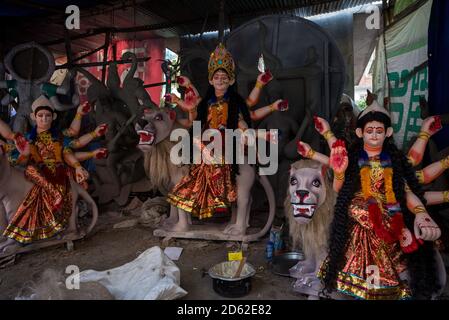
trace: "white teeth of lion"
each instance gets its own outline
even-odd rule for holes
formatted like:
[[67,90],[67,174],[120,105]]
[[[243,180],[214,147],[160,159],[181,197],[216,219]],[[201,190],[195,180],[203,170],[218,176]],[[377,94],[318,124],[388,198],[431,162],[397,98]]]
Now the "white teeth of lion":
[[316,209],[316,205],[312,205],[302,204],[301,205],[297,204],[292,204],[294,209],[295,214],[301,215],[305,216],[304,215],[311,217],[314,213]]

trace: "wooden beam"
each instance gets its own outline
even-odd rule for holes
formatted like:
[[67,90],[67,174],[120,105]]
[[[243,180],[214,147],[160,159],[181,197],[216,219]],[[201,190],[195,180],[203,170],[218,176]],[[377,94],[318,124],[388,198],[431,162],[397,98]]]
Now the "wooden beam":
[[158,86],[162,86],[167,84],[167,82],[158,82],[160,83],[146,84],[142,86],[145,88],[154,87]]
[[[134,61],[130,59],[125,59],[127,60],[116,60],[118,61],[109,60],[111,61],[94,62],[89,63],[73,64],[71,66],[67,63],[62,65],[56,66],[55,69],[65,69],[77,67],[87,67],[104,66],[108,65],[114,62],[118,64],[122,64],[131,63]],[[137,62],[145,62],[151,59],[150,57],[145,57],[141,58],[137,58]]]
[[74,59],[73,58],[73,62],[75,62],[83,59],[103,49],[104,47],[104,45],[103,45],[99,47],[91,51],[90,51],[87,53]]

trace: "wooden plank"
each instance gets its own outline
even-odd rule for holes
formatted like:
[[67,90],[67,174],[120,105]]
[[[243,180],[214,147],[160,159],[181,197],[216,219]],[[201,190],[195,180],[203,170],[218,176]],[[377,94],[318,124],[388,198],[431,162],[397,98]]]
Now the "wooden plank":
[[[158,229],[154,230],[153,235],[158,237],[162,237],[192,239],[212,240],[225,241],[244,241],[249,235],[258,233],[262,229],[258,228],[251,228],[247,229],[247,233],[245,235],[235,236],[222,233],[226,225],[221,226],[219,227],[211,225],[190,225],[188,231],[169,231],[162,229]],[[257,241],[260,239],[255,239],[251,241]]]

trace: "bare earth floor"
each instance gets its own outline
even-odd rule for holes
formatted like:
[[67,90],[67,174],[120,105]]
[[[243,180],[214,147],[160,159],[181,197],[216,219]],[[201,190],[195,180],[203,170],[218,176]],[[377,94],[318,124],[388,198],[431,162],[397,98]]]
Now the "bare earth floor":
[[[129,217],[112,217],[102,214],[93,235],[86,239],[74,242],[74,251],[69,251],[62,245],[43,249],[39,251],[17,255],[14,264],[0,269],[0,299],[14,299],[26,284],[37,279],[45,269],[51,268],[59,272],[63,273],[68,265],[77,265],[81,271],[88,269],[103,270],[117,267],[131,261],[148,248],[155,246],[175,246],[184,248],[180,259],[174,263],[181,269],[181,287],[189,293],[182,299],[226,299],[215,293],[212,287],[212,279],[204,273],[212,266],[226,260],[231,243],[210,241],[172,239],[163,243],[163,239],[154,237],[151,229],[138,225],[132,228],[114,229],[113,225],[118,222],[129,219]],[[268,268],[265,258],[265,246],[266,238],[259,242],[251,243],[244,254],[257,271],[252,280],[252,290],[248,295],[239,299],[267,299],[298,300],[306,298],[292,291],[293,279],[273,274]]]

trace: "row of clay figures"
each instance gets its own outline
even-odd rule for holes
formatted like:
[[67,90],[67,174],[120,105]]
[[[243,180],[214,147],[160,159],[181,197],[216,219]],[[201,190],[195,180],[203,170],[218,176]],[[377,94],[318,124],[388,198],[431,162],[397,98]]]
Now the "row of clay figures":
[[[98,214],[96,205],[86,191],[89,173],[80,165],[80,161],[95,158],[96,170],[91,174],[95,185],[93,196],[98,197],[100,203],[107,203],[113,196],[127,200],[130,189],[123,192],[122,186],[130,185],[135,176],[141,178],[136,160],[141,154],[137,146],[144,151],[144,166],[150,185],[168,194],[169,201],[173,204],[170,217],[163,226],[170,232],[187,232],[191,226],[188,222],[191,213],[200,218],[210,217],[217,211],[230,211],[232,203],[237,216],[229,226],[200,233],[192,237],[243,240],[255,240],[267,232],[274,217],[274,195],[268,180],[262,176],[260,182],[266,191],[270,206],[270,214],[267,223],[261,231],[246,238],[251,198],[250,190],[256,176],[254,168],[247,164],[237,166],[229,165],[194,165],[181,168],[172,164],[167,152],[173,144],[167,139],[174,127],[190,127],[197,117],[206,125],[201,129],[212,128],[222,130],[228,128],[245,130],[252,120],[262,119],[273,112],[287,110],[288,106],[281,99],[268,106],[252,111],[251,107],[257,104],[262,88],[273,78],[269,72],[260,74],[254,88],[245,101],[235,91],[235,65],[229,52],[220,44],[212,54],[209,65],[210,90],[202,101],[196,90],[186,77],[180,77],[178,83],[187,90],[183,101],[172,95],[173,102],[189,115],[187,119],[178,119],[171,108],[156,108],[144,89],[142,80],[133,77],[137,64],[135,55],[129,54],[134,64],[121,86],[115,64],[109,67],[107,87],[83,68],[74,70],[86,76],[90,82],[87,94],[89,102],[78,107],[77,112],[69,128],[60,131],[54,121],[60,108],[53,98],[59,90],[57,86],[51,86],[53,95],[46,91],[31,104],[29,114],[24,114],[27,99],[19,95],[20,111],[14,122],[17,132],[12,131],[6,123],[0,122],[0,134],[8,143],[1,142],[2,184],[9,186],[1,190],[3,200],[0,207],[2,240],[0,247],[2,255],[26,251],[60,242],[79,238],[93,229]],[[84,232],[78,228],[77,203],[78,197],[84,198],[91,207],[93,220]],[[90,105],[94,106],[93,114],[97,123],[105,122],[92,132],[79,137],[82,117],[91,111]],[[106,134],[106,148],[100,148],[90,152],[74,151],[85,146],[93,139]],[[183,193],[195,184],[206,186],[201,192]],[[21,85],[20,81],[4,81],[12,90]],[[36,91],[42,90],[42,79],[36,79]],[[30,119],[36,126],[25,132]],[[45,48],[33,43],[45,54]],[[190,175],[196,177],[191,181],[185,181]],[[161,142],[163,147],[154,147]],[[150,135],[156,138],[148,140]]]
[[[93,139],[103,136],[107,130],[107,125],[100,125],[93,131],[78,137],[80,130],[82,117],[91,110],[88,102],[80,105],[70,127],[60,131],[53,123],[57,116],[52,103],[47,97],[41,96],[32,103],[30,118],[37,124],[24,136],[20,132],[14,133],[5,122],[0,120],[0,134],[7,142],[0,140],[0,180],[2,187],[0,191],[0,232],[3,240],[0,244],[0,257],[7,255],[82,238],[91,231],[97,221],[98,211],[96,204],[86,190],[89,173],[81,166],[80,162],[92,158],[101,158],[107,156],[107,149],[101,148],[91,151],[77,152],[76,150],[88,145]],[[77,201],[80,197],[91,207],[92,219],[85,229],[79,227]]]
[[298,142],[298,153],[311,160],[300,160],[291,166],[289,191],[285,204],[285,212],[289,222],[293,244],[302,247],[306,258],[290,269],[291,276],[297,279],[294,285],[296,291],[308,295],[311,300],[322,296],[330,296],[334,298],[378,299],[436,298],[446,287],[446,269],[435,242],[441,235],[441,231],[426,207],[449,202],[449,191],[423,191],[421,185],[430,183],[441,175],[449,166],[449,156],[417,171],[412,168],[421,163],[429,138],[442,128],[440,116],[431,116],[424,120],[419,135],[406,156],[395,146],[389,112],[371,98],[370,104],[357,118],[355,136],[348,149],[344,141],[336,138],[326,120],[315,116],[315,128],[327,141],[330,150],[330,157],[315,151],[306,142]]
[[[235,65],[232,57],[223,44],[219,44],[210,57],[208,65],[209,88],[205,96],[200,98],[197,90],[187,77],[181,75],[176,82],[186,90],[182,100],[174,94],[166,95],[166,102],[177,106],[187,114],[187,118],[176,120],[175,111],[166,108],[155,111],[148,110],[136,124],[136,130],[140,135],[139,147],[145,153],[145,169],[150,182],[166,195],[170,206],[170,216],[154,234],[158,236],[163,236],[217,240],[252,241],[257,240],[267,232],[273,222],[275,211],[275,202],[273,190],[266,176],[258,174],[253,166],[249,164],[246,155],[243,164],[230,164],[224,161],[224,151],[219,159],[197,139],[193,138],[193,147],[200,151],[202,158],[200,163],[188,165],[174,165],[169,158],[176,143],[169,140],[172,132],[180,127],[191,128],[195,120],[201,122],[201,134],[209,129],[216,129],[215,133],[223,137],[226,129],[240,130],[242,134],[249,128],[252,120],[260,120],[275,112],[288,110],[288,104],[280,99],[269,105],[253,110],[258,101],[263,87],[274,78],[269,71],[260,73],[254,86],[246,100],[236,92],[235,75]],[[266,193],[269,205],[269,216],[264,227],[249,234],[247,231],[251,206],[251,189],[257,177]],[[226,225],[192,223],[192,217],[200,220],[213,217],[218,213],[231,213],[231,222]],[[257,130],[253,132],[258,138],[271,143],[276,143],[275,137]],[[236,155],[236,144],[247,143],[248,139],[244,138],[231,146],[234,148],[232,155]]]

